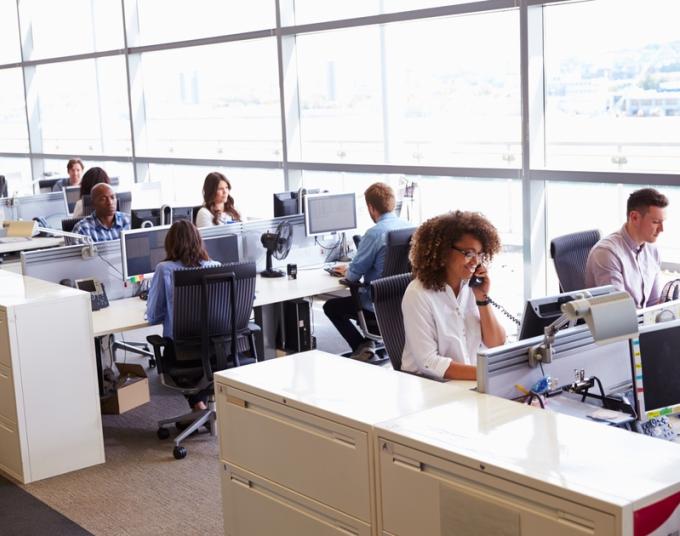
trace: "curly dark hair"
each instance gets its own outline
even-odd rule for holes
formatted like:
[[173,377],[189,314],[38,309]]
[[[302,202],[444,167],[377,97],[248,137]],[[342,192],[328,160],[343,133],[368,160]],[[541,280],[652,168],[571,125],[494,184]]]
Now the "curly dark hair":
[[446,282],[446,261],[453,245],[468,233],[477,239],[482,245],[483,252],[491,258],[500,251],[501,245],[496,228],[479,212],[455,211],[431,218],[422,224],[415,232],[412,241],[412,245],[409,256],[414,276],[419,279],[425,288],[433,290],[443,290]]

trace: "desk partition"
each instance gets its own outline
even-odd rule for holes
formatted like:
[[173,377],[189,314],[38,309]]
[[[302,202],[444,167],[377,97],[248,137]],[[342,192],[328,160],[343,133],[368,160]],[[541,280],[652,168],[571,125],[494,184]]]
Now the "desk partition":
[[55,192],[28,196],[0,198],[0,213],[4,219],[10,219],[15,220],[19,219],[30,220],[36,217],[41,217],[45,218],[49,226],[60,229],[60,221],[67,216],[65,210],[62,192]]

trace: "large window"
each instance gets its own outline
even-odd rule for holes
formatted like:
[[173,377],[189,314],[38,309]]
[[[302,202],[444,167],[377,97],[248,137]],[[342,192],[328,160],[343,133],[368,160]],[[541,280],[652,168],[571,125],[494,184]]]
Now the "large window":
[[42,152],[79,155],[96,154],[129,155],[131,151],[130,130],[124,58],[119,56],[96,59],[37,65],[34,83],[38,91],[38,108],[34,113],[41,119],[35,127],[40,129],[42,140]]
[[28,152],[29,146],[25,107],[23,79],[21,68],[0,69],[0,116],[0,152]]
[[47,2],[43,0],[20,0],[19,5],[22,25],[28,38],[25,44],[27,46],[25,59],[35,60],[41,58],[54,57],[116,49],[123,47],[123,23],[120,0],[71,0],[60,2]]
[[680,17],[680,3],[672,0],[598,0],[598,1],[549,6],[545,8],[546,164],[549,169],[573,169],[627,171],[677,171],[680,167],[680,41],[677,22]]
[[17,23],[17,5],[16,0],[0,0],[0,64],[4,64],[17,62],[21,61],[19,30]]
[[138,0],[137,7],[139,30],[139,41],[133,45],[142,45],[201,38],[240,33],[275,27],[275,11],[274,0],[248,0],[247,2],[218,0],[193,0],[189,3],[185,0]]
[[281,125],[276,63],[276,42],[272,39],[256,40],[145,53],[142,58],[144,94],[145,130],[138,140],[138,154],[149,156],[163,156],[232,159],[277,160],[281,158]]

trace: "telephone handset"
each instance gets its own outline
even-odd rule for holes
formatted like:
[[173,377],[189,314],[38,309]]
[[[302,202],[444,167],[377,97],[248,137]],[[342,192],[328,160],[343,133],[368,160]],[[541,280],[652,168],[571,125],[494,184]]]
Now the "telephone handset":
[[[517,318],[507,311],[504,307],[493,300],[487,296],[488,302],[498,309],[507,317],[519,326],[521,323]],[[473,275],[468,283],[469,287],[477,287],[483,284],[485,278],[475,275]],[[481,265],[481,264],[476,267],[476,271]]]
[[87,279],[79,279],[75,281],[76,288],[90,293],[92,310],[96,311],[109,306],[109,304],[104,285],[95,278],[89,278]]

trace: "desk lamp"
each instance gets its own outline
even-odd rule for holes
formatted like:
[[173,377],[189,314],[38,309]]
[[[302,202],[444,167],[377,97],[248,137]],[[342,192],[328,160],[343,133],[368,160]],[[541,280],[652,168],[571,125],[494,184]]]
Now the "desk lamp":
[[1,224],[6,230],[8,236],[13,236],[24,237],[29,239],[38,233],[46,233],[54,236],[71,238],[83,244],[82,255],[83,258],[90,258],[96,256],[96,249],[92,239],[88,236],[56,229],[38,226],[36,221],[5,221]]
[[533,369],[541,363],[552,363],[553,352],[552,348],[557,332],[568,323],[580,319],[584,319],[596,344],[605,344],[637,336],[638,332],[638,326],[637,313],[633,299],[627,292],[620,291],[604,296],[592,297],[587,293],[572,301],[565,303],[561,306],[562,316],[545,328],[543,342],[529,349],[529,364]]

